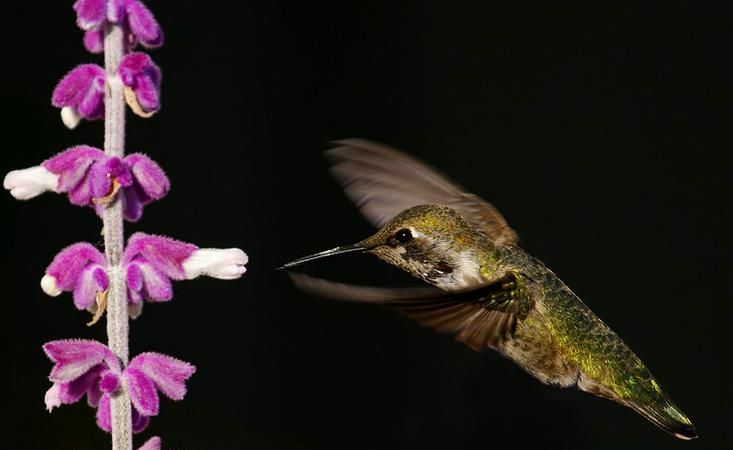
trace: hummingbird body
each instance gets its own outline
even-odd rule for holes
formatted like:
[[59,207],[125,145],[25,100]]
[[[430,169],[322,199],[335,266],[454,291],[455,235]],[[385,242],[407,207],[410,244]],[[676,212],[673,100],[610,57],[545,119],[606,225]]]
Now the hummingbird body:
[[664,430],[682,439],[697,437],[692,423],[663,391],[648,369],[629,347],[570,290],[551,270],[520,247],[516,235],[492,206],[472,194],[466,193],[432,169],[394,150],[363,141],[350,140],[330,153],[337,163],[332,170],[365,215],[382,228],[374,235],[352,246],[340,247],[288,263],[284,267],[291,267],[313,259],[353,251],[368,252],[437,288],[433,290],[372,288],[341,284],[294,274],[295,283],[305,290],[329,297],[384,304],[429,327],[455,334],[457,340],[476,350],[491,348],[513,361],[543,383],[577,388],[632,408]]
[[[443,290],[461,292],[495,284],[511,276],[514,286],[506,290],[508,300],[498,307],[494,304],[472,315],[489,314],[495,310],[516,311],[516,321],[511,324],[511,332],[503,340],[484,334],[480,318],[473,319],[477,326],[467,327],[456,337],[475,350],[488,346],[507,357],[544,383],[567,387],[576,386],[582,390],[628,405],[647,416],[658,410],[674,415],[683,423],[692,424],[669,400],[644,364],[622,340],[604,323],[546,266],[516,245],[496,245],[486,236],[467,223],[451,208],[439,205],[421,205],[409,209],[395,217],[391,223],[360,245],[384,260]],[[409,230],[412,237],[410,242],[398,247],[378,245],[400,230]]]

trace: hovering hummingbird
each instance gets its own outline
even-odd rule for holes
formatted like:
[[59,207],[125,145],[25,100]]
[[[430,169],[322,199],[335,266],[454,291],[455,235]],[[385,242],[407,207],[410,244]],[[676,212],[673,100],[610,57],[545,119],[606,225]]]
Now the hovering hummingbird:
[[455,339],[478,351],[489,347],[510,359],[543,383],[579,389],[630,407],[662,429],[681,439],[697,438],[693,424],[665,393],[645,365],[624,342],[575,295],[551,270],[520,247],[517,235],[493,206],[477,196],[467,192],[434,169],[396,150],[371,142],[352,139],[335,142],[339,146],[326,153],[333,164],[331,171],[366,218],[381,229],[373,235],[355,244],[338,247],[291,261],[280,268],[290,268],[321,258],[353,252],[371,253],[433,286],[421,288],[385,288],[349,285],[297,274],[290,275],[302,290],[331,298],[382,304],[395,309],[422,324],[440,331],[455,334]]

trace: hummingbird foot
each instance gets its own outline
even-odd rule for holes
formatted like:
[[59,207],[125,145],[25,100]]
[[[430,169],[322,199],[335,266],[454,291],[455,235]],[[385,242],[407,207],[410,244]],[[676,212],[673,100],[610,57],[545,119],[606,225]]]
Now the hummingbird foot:
[[509,271],[499,282],[494,284],[489,287],[489,291],[484,299],[489,301],[484,304],[485,309],[499,309],[499,310],[507,308],[518,296],[518,290],[517,275]]
[[86,324],[88,326],[92,326],[98,322],[105,313],[108,301],[108,289],[103,291],[98,291],[96,297],[96,305],[97,307],[91,321]]

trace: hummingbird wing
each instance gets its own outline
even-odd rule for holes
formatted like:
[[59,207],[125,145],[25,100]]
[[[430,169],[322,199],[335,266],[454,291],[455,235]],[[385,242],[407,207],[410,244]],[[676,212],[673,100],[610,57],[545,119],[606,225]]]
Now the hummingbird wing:
[[385,288],[353,285],[334,282],[301,274],[290,274],[295,285],[304,291],[327,298],[367,303],[381,304],[395,309],[424,326],[430,327],[442,332],[455,334],[456,339],[478,352],[487,347],[497,350],[501,350],[501,344],[515,332],[517,321],[525,318],[531,306],[531,300],[511,297],[505,298],[502,294],[507,293],[506,284],[510,279],[505,277],[498,281],[472,290],[452,293],[435,288]]
[[348,139],[334,142],[339,146],[326,152],[327,157],[334,163],[330,171],[343,187],[346,194],[357,206],[365,217],[378,227],[382,226],[399,213],[408,208],[423,204],[440,204],[453,208],[468,222],[499,245],[516,243],[518,238],[515,232],[510,228],[502,215],[490,204],[476,195],[466,192],[463,188],[435,169],[395,149],[370,141],[355,139]]

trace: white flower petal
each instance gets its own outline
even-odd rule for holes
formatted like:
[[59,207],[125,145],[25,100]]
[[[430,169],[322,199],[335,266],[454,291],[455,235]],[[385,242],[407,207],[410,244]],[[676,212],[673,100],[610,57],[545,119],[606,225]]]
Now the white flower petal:
[[44,276],[41,280],[41,285],[43,292],[52,297],[56,297],[62,293],[62,291],[57,285],[56,279],[52,276],[48,275],[44,275]]
[[135,319],[140,316],[141,312],[142,314],[143,302],[141,301],[138,303],[128,303],[128,314],[131,319]]
[[228,280],[238,278],[246,272],[245,264],[248,262],[248,257],[241,249],[235,248],[228,249],[199,249],[193,252],[183,263],[183,267],[187,278],[192,279],[204,275],[215,278]]
[[75,108],[68,106],[66,106],[61,109],[61,119],[65,126],[69,129],[74,129],[80,122],[82,118],[81,116]]
[[47,411],[51,412],[55,406],[56,407],[60,406],[62,403],[60,396],[60,387],[58,384],[54,383],[51,388],[47,390],[46,394],[44,399]]
[[42,166],[35,166],[25,169],[12,171],[7,174],[4,179],[3,186],[6,190],[9,190],[12,196],[19,200],[27,200],[35,197],[49,190],[55,191],[58,183],[58,176],[52,173]]

